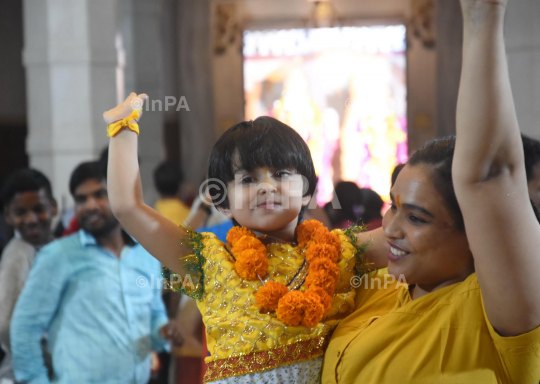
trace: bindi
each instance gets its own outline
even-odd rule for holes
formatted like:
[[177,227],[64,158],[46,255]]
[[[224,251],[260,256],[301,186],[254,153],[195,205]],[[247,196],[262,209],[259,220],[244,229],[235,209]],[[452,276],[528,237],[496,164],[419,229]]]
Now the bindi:
[[399,208],[401,208],[401,199],[400,195],[397,195],[396,200],[396,206]]

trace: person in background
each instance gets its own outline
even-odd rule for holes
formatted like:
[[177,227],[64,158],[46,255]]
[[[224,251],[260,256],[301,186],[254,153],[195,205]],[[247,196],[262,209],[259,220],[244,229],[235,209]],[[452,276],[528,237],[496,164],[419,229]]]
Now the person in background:
[[370,231],[382,227],[382,218],[381,211],[383,207],[384,202],[380,196],[374,191],[368,188],[361,188],[360,191],[360,199],[361,203],[359,209],[359,213],[360,221],[366,226],[366,230]]
[[51,227],[52,220],[57,213],[57,203],[53,197],[50,183],[46,176],[34,169],[22,169],[11,174],[5,182],[0,198],[3,204],[3,211],[6,223],[15,230],[15,237],[10,240],[3,252],[0,262],[0,344],[5,356],[0,365],[0,384],[15,383],[11,361],[9,331],[12,314],[18,298],[25,284],[36,255],[36,251],[52,240]]
[[155,210],[173,222],[177,225],[182,225],[186,224],[186,220],[191,210],[184,204],[180,198],[180,187],[183,178],[181,171],[178,166],[170,162],[163,162],[155,170],[153,175],[155,186],[160,195],[160,199],[155,203]]
[[525,163],[528,187],[530,198],[537,208],[540,208],[540,142],[524,135],[522,136],[525,158]]
[[339,203],[339,208],[333,206],[331,202],[325,205],[325,209],[334,229],[345,229],[356,223],[360,217],[361,212],[360,211],[361,202],[360,189],[356,183],[348,181],[342,181],[336,184],[334,192],[334,197]]
[[47,331],[53,362],[53,383],[107,383],[146,384],[150,377],[150,358],[152,350],[159,351],[169,348],[165,338],[176,344],[181,344],[183,337],[179,323],[168,321],[161,295],[161,264],[149,254],[125,232],[111,212],[106,185],[106,178],[97,162],[81,163],[72,173],[69,187],[75,202],[75,213],[81,228],[77,233],[50,243],[39,251],[27,282],[16,305],[11,324],[11,342],[14,373],[18,382],[48,383],[47,373],[40,353],[39,340]]

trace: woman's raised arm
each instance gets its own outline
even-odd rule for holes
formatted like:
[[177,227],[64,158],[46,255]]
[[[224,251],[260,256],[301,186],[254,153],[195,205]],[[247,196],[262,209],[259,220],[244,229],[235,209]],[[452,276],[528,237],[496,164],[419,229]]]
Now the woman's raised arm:
[[502,336],[522,335],[540,325],[540,280],[537,275],[540,268],[540,228],[531,207],[528,194],[522,145],[510,83],[503,34],[503,24],[507,0],[461,0],[464,18],[463,64],[457,111],[457,138],[452,173],[456,195],[464,217],[467,236],[472,253],[488,319]]
[[[151,254],[176,273],[184,275],[188,272],[183,269],[179,258],[191,254],[192,250],[181,241],[187,237],[187,232],[162,216],[143,202],[142,190],[139,171],[137,151],[138,135],[129,129],[125,129],[110,139],[107,178],[107,187],[111,209],[123,227]],[[141,106],[148,96],[142,94],[138,96],[133,92],[125,101],[114,108],[104,113],[104,119],[108,125],[128,117],[134,110],[133,105]]]

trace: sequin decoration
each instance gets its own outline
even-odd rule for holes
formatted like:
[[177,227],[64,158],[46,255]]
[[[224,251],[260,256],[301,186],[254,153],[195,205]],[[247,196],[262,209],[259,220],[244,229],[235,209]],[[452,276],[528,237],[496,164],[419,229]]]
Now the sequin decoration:
[[308,360],[323,355],[330,339],[330,335],[325,335],[309,340],[302,341],[264,351],[222,359],[215,360],[208,363],[208,367],[204,377],[204,383],[225,378],[270,370],[281,366],[293,364]]
[[[303,358],[310,358],[322,353],[310,341],[321,340],[333,330],[341,319],[351,312],[354,306],[355,289],[350,286],[350,281],[354,274],[357,248],[351,243],[351,237],[347,236],[340,229],[333,232],[341,240],[341,251],[337,264],[340,269],[340,278],[336,285],[336,292],[333,297],[332,306],[326,317],[314,327],[309,329],[303,326],[286,326],[276,318],[275,313],[264,313],[255,303],[255,294],[263,283],[259,281],[247,281],[240,278],[234,270],[234,261],[225,245],[212,234],[208,233],[202,234],[204,247],[201,254],[207,262],[204,266],[205,280],[210,279],[206,285],[208,289],[197,303],[207,330],[207,339],[210,356],[205,359],[207,364],[211,364],[219,372],[225,371],[232,365],[237,368],[238,360],[246,364],[252,359],[257,362],[250,368],[237,371],[242,372],[254,371],[269,364],[290,364],[290,361],[299,361]],[[306,260],[302,249],[294,245],[274,243],[267,245],[268,272],[267,276],[271,275],[273,280],[286,285],[290,283],[304,292],[302,272]],[[222,377],[222,373],[215,373],[211,377]],[[293,345],[299,348],[291,350],[285,348]],[[290,356],[280,358],[282,352]]]

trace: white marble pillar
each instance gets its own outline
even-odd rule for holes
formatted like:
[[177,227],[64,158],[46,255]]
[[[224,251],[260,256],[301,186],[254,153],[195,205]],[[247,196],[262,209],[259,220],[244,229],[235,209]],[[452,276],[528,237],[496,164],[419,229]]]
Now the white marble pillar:
[[511,84],[521,131],[526,134],[540,141],[540,1],[536,0],[509,1],[505,24],[505,36]]
[[59,201],[71,201],[68,184],[71,173],[80,162],[94,159],[108,142],[102,116],[102,112],[116,103],[116,79],[117,53],[115,48],[116,18],[116,0],[23,0],[24,34],[23,60],[25,65],[28,103],[27,109],[29,134],[27,140],[27,149],[30,159],[30,165],[46,173],[51,180],[55,195]]
[[149,104],[144,107],[143,116],[140,122],[141,131],[139,138],[139,159],[145,202],[152,205],[156,202],[157,196],[153,183],[152,171],[164,158],[163,128],[166,110],[176,108],[176,104],[166,106],[166,101],[172,102],[172,98],[166,99],[163,89],[163,61],[161,25],[162,11],[162,1],[134,0],[120,0],[120,25],[122,48],[125,52],[124,83],[124,96],[132,92],[149,94]]
[[[215,107],[213,95],[213,81],[212,52],[210,18],[210,0],[179,0],[178,7],[178,64],[179,94],[186,97],[190,111],[182,110],[179,115],[182,165],[187,183],[199,186],[206,174],[209,154],[217,138],[216,134]],[[230,68],[223,68],[227,72]]]

